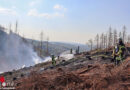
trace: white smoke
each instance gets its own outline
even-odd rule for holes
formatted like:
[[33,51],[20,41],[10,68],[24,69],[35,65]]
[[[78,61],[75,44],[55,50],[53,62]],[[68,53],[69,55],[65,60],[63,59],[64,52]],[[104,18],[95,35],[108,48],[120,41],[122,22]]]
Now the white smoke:
[[70,54],[70,51],[66,51],[60,54],[60,58],[64,59],[65,60],[69,60],[73,58],[74,58],[75,51],[73,50],[72,54]]
[[23,65],[22,68],[25,68],[25,65]]
[[[66,51],[60,54],[59,57],[59,58],[64,60],[69,60],[73,58],[74,58],[75,51],[73,50],[72,54],[70,54],[70,51]],[[47,57],[46,57],[40,62],[48,62],[52,60],[53,59],[49,56]],[[56,59],[57,61],[58,57],[55,57],[55,61]]]
[[4,33],[1,30],[2,34],[0,34],[0,72],[11,71],[9,70],[17,69],[21,68],[24,64],[26,67],[31,66],[33,65],[41,62],[41,60],[39,56],[37,54],[32,48],[30,44],[24,42],[22,38],[17,35],[13,33],[8,34]]
[[40,57],[38,57],[38,56],[34,51],[32,56],[33,58],[33,62],[36,64],[43,62],[42,61]]
[[60,58],[63,58],[65,60],[69,60],[75,57],[74,56],[73,54],[62,54],[61,53]]
[[47,57],[45,57],[43,61],[43,62],[47,62],[52,60],[53,59],[49,56]]

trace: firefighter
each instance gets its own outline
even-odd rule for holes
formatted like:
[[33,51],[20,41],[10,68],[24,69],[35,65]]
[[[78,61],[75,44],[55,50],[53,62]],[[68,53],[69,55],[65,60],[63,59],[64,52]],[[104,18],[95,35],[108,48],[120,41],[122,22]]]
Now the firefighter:
[[125,57],[125,45],[122,40],[123,39],[119,38],[119,43],[114,47],[113,52],[113,58],[116,65],[117,65],[121,62],[122,62]]
[[55,56],[53,54],[52,56],[52,65],[55,66],[56,64]]

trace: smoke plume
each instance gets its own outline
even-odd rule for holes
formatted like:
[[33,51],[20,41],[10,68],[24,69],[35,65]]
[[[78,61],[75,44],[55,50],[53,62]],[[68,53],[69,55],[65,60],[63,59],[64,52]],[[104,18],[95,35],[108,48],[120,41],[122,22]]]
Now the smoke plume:
[[40,56],[39,58],[36,52],[35,53],[30,44],[26,44],[21,37],[13,33],[8,34],[4,32],[1,29],[0,31],[0,72],[11,71],[9,70],[17,69],[21,68],[24,64],[26,67],[29,66],[36,64],[41,62]]

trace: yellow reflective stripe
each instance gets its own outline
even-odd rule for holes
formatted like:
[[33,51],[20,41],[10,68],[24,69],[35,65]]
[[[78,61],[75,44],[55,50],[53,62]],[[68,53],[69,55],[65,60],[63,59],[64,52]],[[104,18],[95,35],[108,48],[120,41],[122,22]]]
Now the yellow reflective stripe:
[[116,54],[120,55],[122,52],[122,48],[125,48],[125,46],[119,46],[119,52]]
[[120,56],[115,58],[117,59],[115,60],[120,60],[124,59]]
[[118,50],[120,51],[116,54],[120,55],[122,52],[122,50]]
[[120,57],[116,57],[116,60],[121,60],[121,58]]
[[121,48],[125,48],[125,46],[120,46]]

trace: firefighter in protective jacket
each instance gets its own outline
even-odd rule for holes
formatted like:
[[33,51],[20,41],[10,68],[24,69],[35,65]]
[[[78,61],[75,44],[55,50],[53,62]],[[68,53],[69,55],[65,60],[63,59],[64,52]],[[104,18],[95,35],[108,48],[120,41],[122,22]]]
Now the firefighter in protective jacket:
[[113,51],[113,57],[116,65],[117,65],[121,62],[122,62],[125,57],[125,45],[120,37],[119,42],[114,48]]

